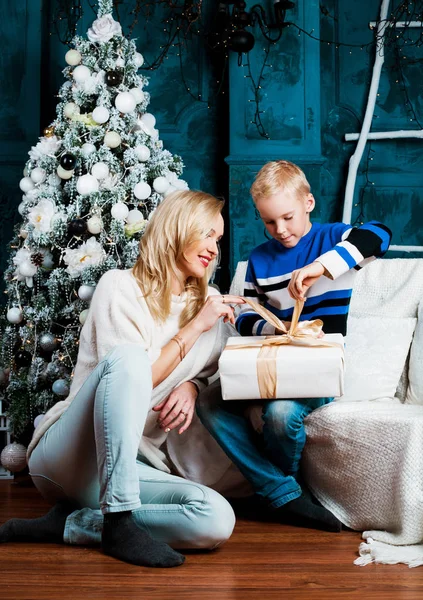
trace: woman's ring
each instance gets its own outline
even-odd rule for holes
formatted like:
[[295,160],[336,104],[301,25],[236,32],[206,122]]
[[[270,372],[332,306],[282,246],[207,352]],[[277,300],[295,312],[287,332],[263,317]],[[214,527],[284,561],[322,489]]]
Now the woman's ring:
[[180,413],[180,414],[184,415],[185,419],[188,415],[189,414],[181,410]]

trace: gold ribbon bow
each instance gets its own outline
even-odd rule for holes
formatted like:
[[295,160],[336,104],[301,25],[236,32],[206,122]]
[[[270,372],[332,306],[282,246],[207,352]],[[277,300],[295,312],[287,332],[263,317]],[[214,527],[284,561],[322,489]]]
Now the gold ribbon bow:
[[229,349],[238,349],[260,347],[257,362],[257,373],[260,397],[264,399],[273,399],[277,397],[276,355],[280,346],[289,344],[299,346],[320,347],[338,347],[344,349],[340,344],[333,342],[326,342],[319,338],[323,325],[323,321],[319,319],[308,321],[298,322],[305,302],[297,300],[295,305],[289,331],[285,326],[275,315],[263,306],[244,297],[245,302],[258,314],[277,329],[282,331],[283,335],[265,337],[259,340],[245,344],[237,344],[226,347]]

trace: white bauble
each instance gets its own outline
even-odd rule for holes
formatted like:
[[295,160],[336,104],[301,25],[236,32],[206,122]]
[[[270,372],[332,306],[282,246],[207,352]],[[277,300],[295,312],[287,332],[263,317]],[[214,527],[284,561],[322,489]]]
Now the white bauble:
[[139,88],[133,88],[129,90],[129,92],[134,98],[137,104],[138,104],[144,101],[145,96],[143,91]]
[[89,232],[95,235],[99,234],[102,230],[103,229],[103,225],[102,221],[100,217],[96,215],[93,215],[87,222],[87,227]]
[[26,239],[28,235],[28,231],[26,231],[26,230],[22,228],[19,232],[19,236],[24,239]]
[[75,115],[81,114],[80,113],[80,108],[77,104],[73,102],[69,102],[64,106],[63,111],[64,115],[69,118],[71,118]]
[[126,114],[131,112],[135,110],[136,104],[136,100],[134,96],[129,92],[121,92],[116,96],[115,101],[115,105],[119,112]]
[[26,260],[19,265],[19,272],[22,276],[27,277],[32,277],[36,274],[37,270],[37,266],[33,264],[30,260]]
[[63,379],[58,379],[53,383],[52,388],[53,393],[54,393],[59,396],[64,396],[62,397],[68,396],[69,392],[69,385],[67,381]]
[[165,193],[164,191],[164,197],[166,197],[175,191],[176,191],[176,189],[173,185],[169,185],[169,186],[166,191]]
[[85,174],[78,178],[76,187],[79,194],[84,196],[99,191],[99,183],[97,179],[93,175],[89,174]]
[[142,115],[141,120],[147,128],[152,129],[154,129],[156,123],[156,119],[153,114],[150,113],[146,113]]
[[73,175],[74,174],[74,170],[66,170],[60,165],[59,164],[56,171],[58,176],[62,179],[66,180],[70,179]]
[[65,61],[66,61],[68,65],[73,66],[79,65],[81,63],[82,57],[79,51],[78,51],[74,49],[70,49],[65,55]]
[[84,324],[86,320],[88,315],[89,309],[86,309],[82,311],[79,316],[79,320],[81,324],[81,325],[85,325]]
[[151,186],[144,182],[137,183],[134,189],[134,194],[136,198],[140,200],[144,200],[148,198],[150,196],[151,192]]
[[37,428],[41,421],[44,417],[44,414],[40,414],[35,417],[33,424],[34,424],[34,428]]
[[24,445],[14,442],[13,443],[6,445],[3,449],[0,456],[0,461],[2,466],[7,470],[11,472],[17,472],[21,471],[26,467],[27,463],[26,457],[27,449]]
[[61,179],[58,175],[57,173],[53,173],[49,175],[48,180],[48,184],[54,187],[59,187],[61,184]]
[[115,148],[119,146],[121,142],[121,138],[120,136],[117,132],[111,131],[106,133],[104,137],[104,144],[109,147],[111,148]]
[[95,290],[95,286],[93,286],[84,284],[79,287],[78,291],[78,295],[80,299],[87,302],[91,300],[93,296]]
[[8,321],[13,324],[17,324],[21,322],[23,319],[23,314],[22,310],[18,307],[12,307],[7,311],[7,315],[6,316]]
[[145,162],[149,160],[151,155],[150,149],[145,145],[139,145],[134,148],[137,157],[140,162]]
[[101,180],[106,178],[109,174],[109,168],[107,164],[103,162],[98,162],[93,165],[91,171],[92,175],[98,180]]
[[27,176],[27,177],[22,178],[19,183],[19,186],[21,190],[25,193],[29,192],[30,190],[34,189],[35,185],[31,178]]
[[133,224],[144,220],[144,216],[139,210],[135,209],[134,209],[130,211],[129,212],[126,219],[127,224]]
[[78,65],[73,71],[73,75],[72,73],[74,80],[78,83],[82,83],[89,79],[91,76],[91,70],[87,67],[83,65]]
[[81,148],[81,151],[84,157],[88,157],[88,156],[96,151],[96,148],[94,144],[90,143],[86,142],[88,143],[84,143]]
[[138,52],[136,52],[134,58],[135,63],[138,68],[139,68],[143,65],[144,61],[144,59],[142,55]]
[[128,216],[129,210],[126,204],[122,203],[123,202],[119,202],[115,204],[114,204],[111,210],[111,216],[117,220],[124,220]]
[[105,107],[103,106],[99,106],[94,109],[92,113],[92,117],[95,122],[99,124],[103,124],[108,121],[108,120],[110,116],[109,110]]
[[169,185],[170,185],[168,181],[165,177],[160,176],[156,178],[155,178],[153,182],[153,187],[156,192],[160,194],[164,194],[169,187]]
[[46,172],[43,168],[39,167],[35,167],[31,172],[30,176],[32,181],[36,184],[38,184],[44,181],[46,177]]
[[22,201],[18,206],[17,211],[18,209],[18,213],[22,216],[24,215],[24,211],[26,206],[26,202],[24,201]]

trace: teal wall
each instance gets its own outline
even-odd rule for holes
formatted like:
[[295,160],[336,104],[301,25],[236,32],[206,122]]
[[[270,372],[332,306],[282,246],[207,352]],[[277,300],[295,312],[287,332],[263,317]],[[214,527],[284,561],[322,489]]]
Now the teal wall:
[[[252,247],[265,239],[261,223],[257,220],[248,191],[255,174],[268,159],[281,158],[296,161],[306,172],[317,200],[314,218],[321,221],[341,219],[348,162],[356,144],[343,142],[345,132],[357,132],[362,121],[374,55],[364,50],[321,44],[290,27],[284,31],[282,39],[272,47],[261,92],[262,120],[271,140],[261,139],[252,123],[253,95],[245,67],[238,67],[236,55],[231,60],[226,94],[212,109],[190,97],[182,83],[176,49],[157,71],[150,73],[151,112],[156,115],[161,137],[169,150],[182,156],[186,165],[185,176],[192,188],[199,188],[228,197],[226,242],[223,249],[222,282],[228,281],[227,264],[233,269],[238,259],[246,259]],[[0,89],[0,240],[2,269],[8,256],[4,250],[10,238],[13,223],[19,221],[17,210],[21,195],[18,184],[28,151],[44,128],[54,118],[55,96],[61,83],[66,49],[51,32],[50,15],[54,0],[16,0],[0,3],[0,37],[2,44],[0,63],[3,84]],[[380,219],[394,230],[394,244],[423,245],[423,210],[422,187],[423,140],[374,141],[368,178],[374,183],[367,187],[364,197],[364,219]],[[373,38],[367,22],[378,19],[380,0],[297,0],[295,9],[288,13],[288,18],[315,36],[355,44],[367,43]],[[382,76],[374,122],[375,131],[419,127],[410,122],[391,49],[387,49],[386,66]],[[193,40],[184,56],[184,71],[190,90],[206,99],[213,91],[219,73],[200,40]],[[409,96],[419,119],[423,124],[422,48],[408,50],[402,64]],[[140,22],[133,32],[140,51],[148,58],[156,57],[164,40],[161,8],[155,8],[148,26]],[[263,38],[257,32],[256,45],[251,54],[253,74],[257,75],[263,59]],[[85,32],[95,15],[85,1],[85,13],[78,32]],[[126,0],[119,8],[123,25],[131,20],[129,12],[134,2]],[[366,180],[363,159],[356,186],[357,197]],[[216,2],[208,0],[203,4],[211,19]],[[325,17],[319,4],[331,14]],[[263,0],[263,4],[270,9],[271,3]]]
[[[252,247],[264,241],[264,228],[256,216],[248,191],[256,173],[266,161],[279,158],[293,161],[300,165],[307,175],[317,202],[312,218],[320,222],[341,220],[349,158],[354,151],[356,142],[344,142],[344,133],[360,132],[374,60],[374,52],[359,48],[341,47],[318,42],[290,27],[285,30],[281,40],[271,48],[261,92],[263,113],[261,118],[271,140],[261,139],[252,123],[253,95],[246,68],[237,66],[236,59],[232,61],[230,75],[230,154],[227,160],[230,167],[230,227],[232,239],[230,261],[232,271],[238,260],[247,258]],[[363,202],[364,220],[379,219],[393,230],[393,245],[423,245],[423,140],[373,141],[368,178],[370,182],[366,187],[367,148],[359,170],[354,204],[359,204],[360,191],[365,187]],[[345,0],[298,0],[294,10],[289,12],[289,19],[305,30],[322,39],[337,40],[350,44],[366,44],[374,38],[367,24],[378,19],[380,0],[355,1]],[[379,131],[420,128],[419,124],[411,121],[399,80],[392,49],[387,46],[372,130]],[[402,67],[410,99],[419,120],[423,124],[423,90],[421,72],[423,61],[422,47],[406,49]],[[258,75],[263,55],[263,43],[257,43],[252,53],[253,74]],[[354,206],[352,222],[359,216],[360,206]],[[406,254],[389,252],[387,256],[406,256]],[[329,12],[329,16],[323,15],[322,6]],[[407,255],[423,257],[423,253]]]

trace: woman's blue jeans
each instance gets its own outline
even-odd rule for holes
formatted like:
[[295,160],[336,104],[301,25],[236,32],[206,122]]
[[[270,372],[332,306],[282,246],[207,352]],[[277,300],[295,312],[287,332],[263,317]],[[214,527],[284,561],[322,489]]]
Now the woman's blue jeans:
[[320,398],[292,400],[271,400],[263,403],[263,435],[260,440],[245,415],[247,408],[251,405],[251,401],[222,401],[220,382],[217,381],[202,392],[197,401],[197,412],[201,421],[251,484],[256,494],[266,500],[271,507],[277,508],[300,496],[302,492],[297,480],[299,465],[306,438],[304,422],[305,417],[317,408],[330,402],[332,398]]
[[218,493],[205,486],[165,473],[137,460],[138,448],[150,406],[152,389],[151,366],[145,350],[140,346],[127,344],[115,347],[94,369],[68,408],[43,436],[31,455],[29,465],[32,478],[42,495],[52,503],[68,497],[84,508],[71,514],[66,521],[64,541],[73,544],[100,543],[104,513],[132,510],[139,525],[155,539],[166,542],[176,548],[214,548],[229,539],[235,523],[234,513],[228,502]]

